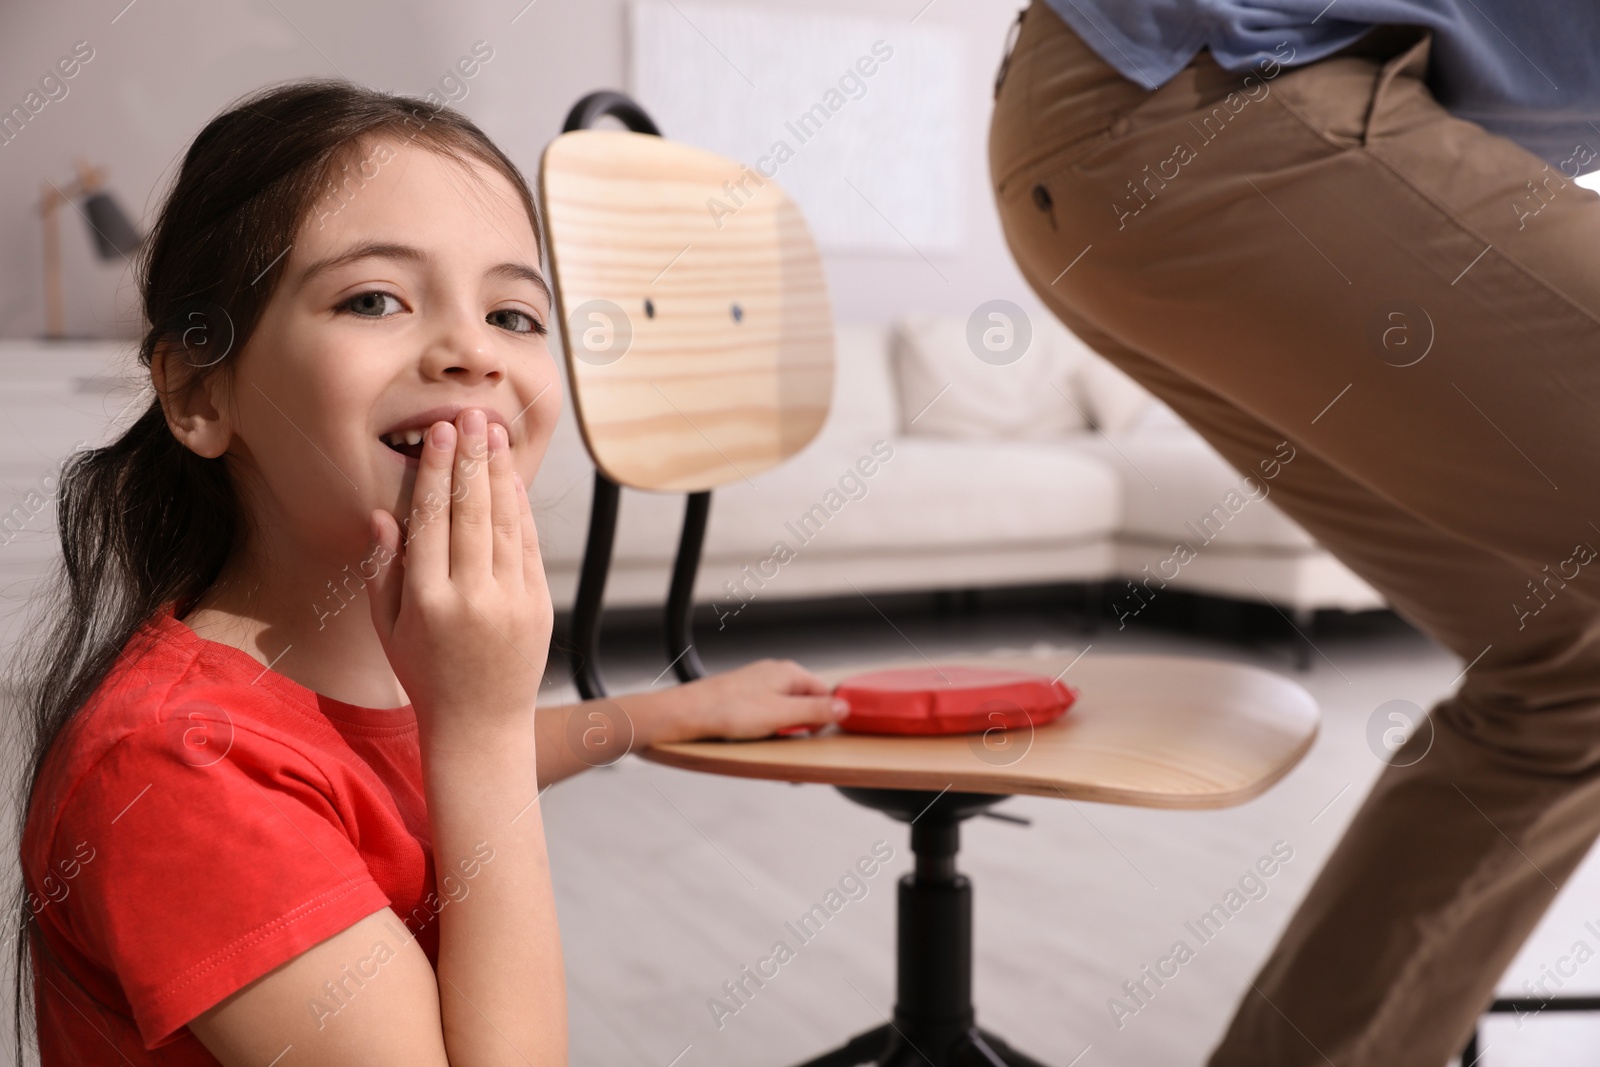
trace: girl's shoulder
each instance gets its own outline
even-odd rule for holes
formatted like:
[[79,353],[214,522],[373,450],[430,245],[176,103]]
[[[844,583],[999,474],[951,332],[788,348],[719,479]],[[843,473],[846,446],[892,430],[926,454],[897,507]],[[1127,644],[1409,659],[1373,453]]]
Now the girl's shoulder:
[[312,780],[325,778],[324,771],[348,748],[328,719],[319,713],[316,695],[269,671],[243,651],[200,637],[166,610],[146,622],[128,640],[104,678],[51,745],[32,797],[29,822],[52,821],[88,781],[98,781],[113,775],[139,777],[155,785],[189,778],[188,772],[217,768],[226,760],[237,771],[252,763],[272,778],[285,770]]
[[426,857],[404,818],[425,826],[425,813],[399,811],[386,783],[362,763],[326,719],[315,718],[318,698],[234,648],[204,639],[168,615],[150,621],[129,640],[111,670],[53,746],[29,805],[21,849],[28,901],[48,947],[74,975],[90,975],[127,1001],[147,1047],[154,1047],[219,998],[390,902],[390,883],[379,884],[372,867],[422,884]]
[[294,747],[321,748],[338,737],[318,711],[314,694],[290,684],[241,650],[203,638],[174,617],[169,607],[151,618],[127,641],[117,660],[74,719],[67,755],[74,762],[91,762],[134,732],[161,734],[172,743],[174,753],[188,763],[217,757],[212,738],[240,729],[262,734]]

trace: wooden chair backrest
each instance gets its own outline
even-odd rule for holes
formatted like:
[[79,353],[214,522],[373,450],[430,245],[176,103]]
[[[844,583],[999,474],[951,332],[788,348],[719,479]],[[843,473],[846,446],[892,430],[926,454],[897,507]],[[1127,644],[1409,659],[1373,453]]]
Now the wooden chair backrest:
[[581,129],[558,136],[544,151],[540,183],[566,359],[578,422],[588,450],[602,473],[620,485],[647,490],[697,492],[747,478],[782,463],[814,438],[828,413],[833,379],[833,325],[820,256],[797,205],[772,181],[725,157],[642,133]]

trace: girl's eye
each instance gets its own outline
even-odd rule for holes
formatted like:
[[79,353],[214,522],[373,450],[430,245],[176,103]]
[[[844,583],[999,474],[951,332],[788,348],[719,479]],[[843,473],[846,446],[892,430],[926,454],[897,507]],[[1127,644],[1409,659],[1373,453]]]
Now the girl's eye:
[[360,316],[378,318],[397,313],[404,308],[399,299],[388,293],[379,291],[373,291],[356,295],[340,304],[340,308]]
[[485,320],[491,324],[511,332],[545,334],[547,328],[531,315],[518,309],[507,308],[491,311]]

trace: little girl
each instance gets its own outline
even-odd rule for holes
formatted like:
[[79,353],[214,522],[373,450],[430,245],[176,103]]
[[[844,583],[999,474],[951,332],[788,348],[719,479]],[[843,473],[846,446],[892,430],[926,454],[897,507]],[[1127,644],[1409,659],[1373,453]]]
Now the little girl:
[[[258,93],[210,122],[191,145],[144,251],[140,283],[148,329],[139,351],[156,392],[146,411],[114,443],[73,457],[58,496],[64,572],[25,679],[33,742],[22,831],[23,896],[17,1016],[20,1064],[25,993],[33,994],[41,1064],[560,1065],[567,1058],[562,963],[539,800],[541,788],[596,761],[566,726],[590,707],[537,707],[553,616],[525,485],[537,471],[561,407],[536,206],[516,166],[461,114],[337,82],[301,82]],[[791,662],[768,661],[671,690],[615,699],[605,719],[631,721],[633,745],[708,736],[752,737],[842,717],[823,683]]]

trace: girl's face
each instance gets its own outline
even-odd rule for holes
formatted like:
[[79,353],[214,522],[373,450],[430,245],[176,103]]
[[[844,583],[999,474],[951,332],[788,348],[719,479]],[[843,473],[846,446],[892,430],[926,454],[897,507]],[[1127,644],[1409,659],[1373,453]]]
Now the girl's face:
[[507,428],[515,468],[530,485],[549,441],[560,407],[559,379],[545,337],[552,308],[531,223],[511,183],[493,169],[385,137],[364,146],[341,176],[345,183],[316,204],[287,253],[281,281],[233,369],[229,392],[230,453],[248,514],[258,523],[279,521],[302,550],[334,559],[358,557],[367,544],[369,513],[383,507],[403,522],[409,513],[420,436],[431,423],[475,406]]

